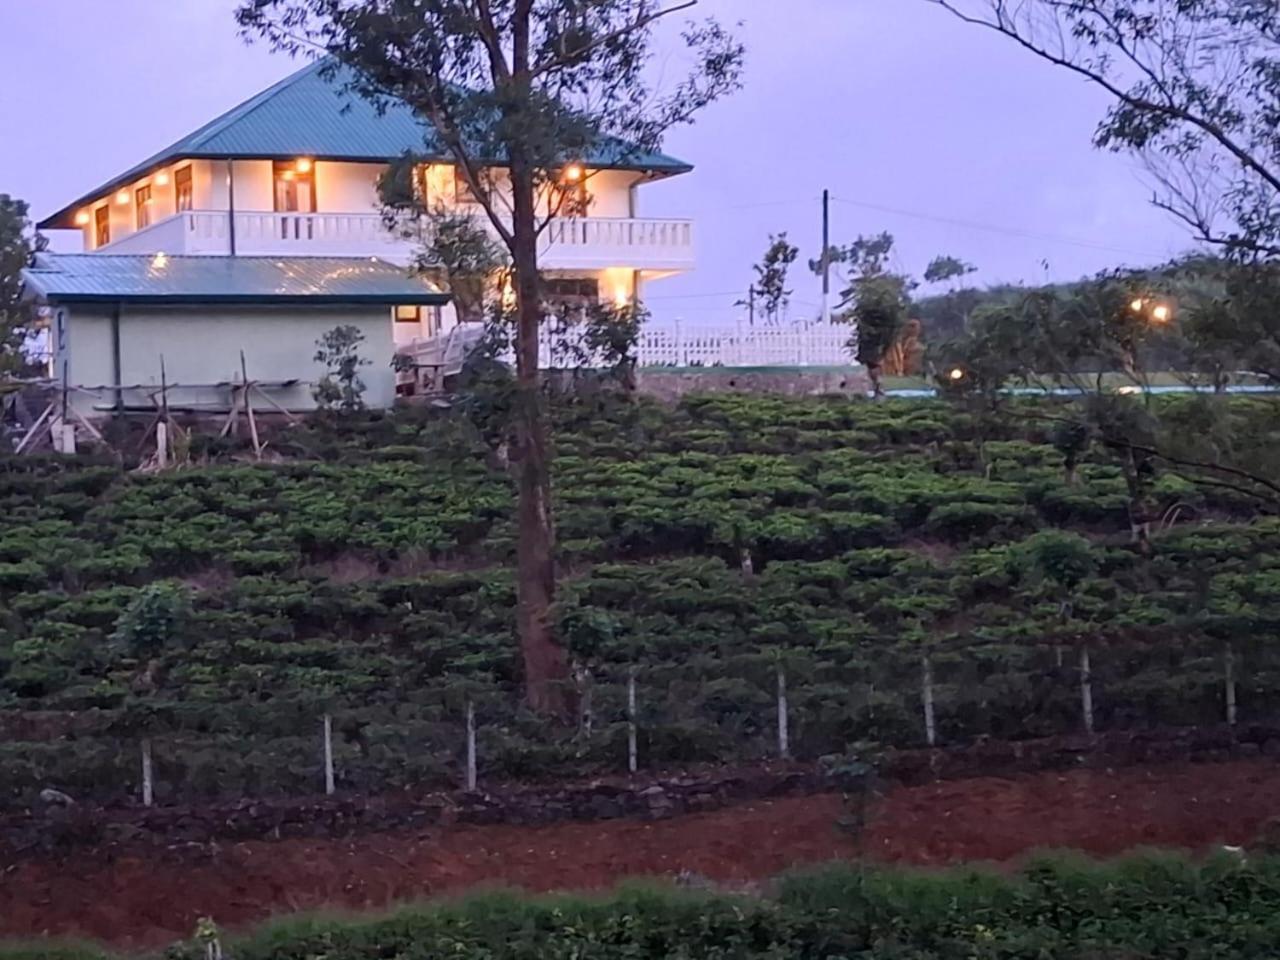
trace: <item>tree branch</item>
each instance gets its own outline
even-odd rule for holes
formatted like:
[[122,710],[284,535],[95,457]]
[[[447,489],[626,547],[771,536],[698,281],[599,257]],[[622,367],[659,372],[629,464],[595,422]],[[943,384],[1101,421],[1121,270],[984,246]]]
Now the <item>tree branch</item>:
[[593,50],[645,27],[667,16],[695,7],[700,0],[687,0],[675,6],[648,14],[643,14],[643,5],[634,21],[626,26],[605,35],[535,68],[532,73],[532,78],[536,80],[556,70],[566,67],[575,59],[579,59]]
[[997,12],[997,22],[964,13],[955,6],[953,0],[925,0],[946,10],[965,23],[984,27],[1007,37],[1043,60],[1071,71],[1102,88],[1118,100],[1134,108],[1184,122],[1202,131],[1226,150],[1245,168],[1254,172],[1275,190],[1280,193],[1280,174],[1273,172],[1234,140],[1221,126],[1175,103],[1162,103],[1139,96],[1121,88],[1101,71],[1081,64],[1070,58],[1065,51],[1059,55],[1021,34],[1005,16],[1003,0],[994,0]]

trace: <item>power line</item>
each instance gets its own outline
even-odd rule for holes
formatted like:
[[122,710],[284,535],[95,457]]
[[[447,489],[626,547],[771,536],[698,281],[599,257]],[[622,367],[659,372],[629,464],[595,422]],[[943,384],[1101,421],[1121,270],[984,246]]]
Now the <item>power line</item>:
[[1077,246],[1108,252],[1137,256],[1154,259],[1163,259],[1162,255],[1149,252],[1111,246],[1103,243],[1058,235],[1032,232],[993,224],[935,215],[840,197],[833,197],[837,202],[874,211],[1000,234],[1026,239],[1031,239]]

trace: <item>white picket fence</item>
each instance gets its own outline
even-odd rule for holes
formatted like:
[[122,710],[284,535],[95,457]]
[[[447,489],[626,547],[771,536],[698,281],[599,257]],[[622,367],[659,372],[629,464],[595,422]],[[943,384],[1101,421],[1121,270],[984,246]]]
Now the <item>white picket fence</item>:
[[766,326],[689,324],[675,323],[660,327],[648,327],[641,332],[638,348],[639,366],[695,367],[700,366],[751,367],[849,366],[853,363],[850,347],[851,327],[813,322],[774,327]]
[[[741,325],[676,324],[648,326],[640,332],[636,353],[638,367],[721,367],[740,368],[763,367],[841,367],[854,365],[850,327],[816,322],[774,327]],[[402,345],[398,349],[423,367],[449,375],[457,373],[467,352],[474,347],[482,332],[480,326],[464,325],[447,334]],[[540,333],[540,369],[567,369],[598,366],[603,362],[574,347],[572,333],[566,337],[548,326]],[[402,382],[417,377],[421,373],[403,373]]]

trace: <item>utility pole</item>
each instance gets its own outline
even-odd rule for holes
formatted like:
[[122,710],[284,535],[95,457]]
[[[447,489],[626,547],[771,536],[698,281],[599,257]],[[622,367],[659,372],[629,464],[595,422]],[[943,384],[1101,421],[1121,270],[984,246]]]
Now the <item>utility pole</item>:
[[824,324],[829,324],[831,320],[830,299],[830,195],[829,190],[824,189],[822,202],[823,206],[823,219],[821,263],[823,288],[822,295],[822,319]]
[[748,304],[749,312],[749,326],[754,327],[755,315],[755,288],[753,283],[749,288]]

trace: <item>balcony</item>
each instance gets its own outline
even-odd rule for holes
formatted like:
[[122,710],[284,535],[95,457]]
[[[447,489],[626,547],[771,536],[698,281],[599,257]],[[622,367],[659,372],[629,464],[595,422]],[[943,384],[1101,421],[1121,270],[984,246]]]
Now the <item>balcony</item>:
[[[378,214],[238,212],[186,211],[166,219],[100,248],[99,252],[124,254],[227,255],[232,252],[232,219],[236,254],[247,256],[374,256],[408,262],[420,243],[388,230]],[[579,218],[553,220],[541,236],[541,263],[545,269],[593,271],[613,267],[658,271],[692,270],[695,260],[692,222],[688,220]]]

